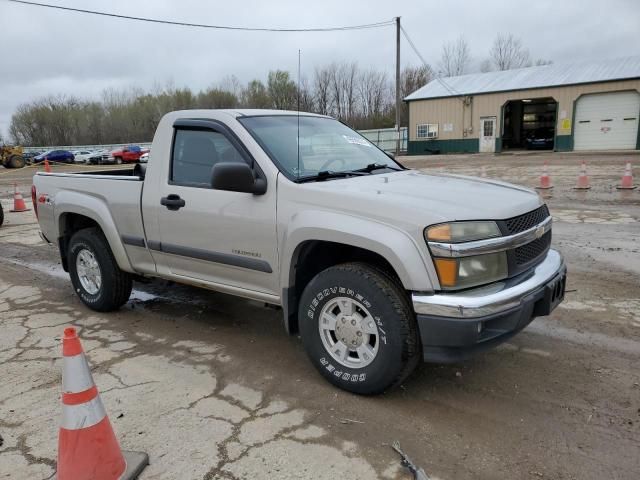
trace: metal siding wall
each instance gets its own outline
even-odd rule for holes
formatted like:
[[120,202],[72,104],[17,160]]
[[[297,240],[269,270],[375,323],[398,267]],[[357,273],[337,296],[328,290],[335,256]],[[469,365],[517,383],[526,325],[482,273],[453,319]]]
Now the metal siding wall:
[[[485,94],[473,96],[473,132],[465,138],[478,138],[480,117],[491,116],[496,116],[498,121],[497,131],[500,137],[502,132],[501,117],[501,108],[507,101],[531,98],[553,97],[558,103],[558,115],[556,132],[558,136],[568,136],[572,134],[574,101],[583,94],[627,90],[635,90],[640,91],[640,79],[569,86]],[[410,140],[416,141],[416,124],[421,123],[436,123],[440,124],[439,139],[443,140],[464,138],[462,131],[462,103],[459,97],[449,97],[437,99],[413,101],[409,103],[410,113],[410,121],[409,136]],[[570,120],[569,129],[562,129],[561,112],[566,112],[566,118]],[[443,123],[454,123],[454,132],[443,132],[442,127]],[[469,107],[465,112],[465,127],[469,127]]]
[[[409,140],[416,140],[416,124],[439,123],[439,139],[458,139],[463,137],[462,116],[462,102],[458,96],[428,101],[415,101],[409,103],[410,117]],[[453,132],[444,132],[443,127],[445,123],[453,123]],[[467,115],[466,121],[467,125],[469,120]]]

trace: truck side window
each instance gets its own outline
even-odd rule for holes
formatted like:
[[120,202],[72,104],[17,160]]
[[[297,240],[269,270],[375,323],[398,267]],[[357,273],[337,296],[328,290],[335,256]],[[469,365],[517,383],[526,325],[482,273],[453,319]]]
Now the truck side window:
[[175,184],[188,186],[209,187],[211,182],[212,169],[217,162],[229,162],[244,161],[243,157],[223,134],[207,130],[189,130],[177,129],[175,133],[171,171],[171,181]]

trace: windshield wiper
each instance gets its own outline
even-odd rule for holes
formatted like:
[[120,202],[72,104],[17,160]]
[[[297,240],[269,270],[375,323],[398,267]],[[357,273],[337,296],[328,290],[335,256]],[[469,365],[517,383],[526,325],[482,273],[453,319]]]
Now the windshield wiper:
[[372,163],[364,167],[359,169],[351,170],[351,172],[361,172],[370,173],[374,171],[374,170],[385,169],[389,169],[395,171],[401,171],[398,168],[387,165],[387,164]]
[[296,181],[300,183],[304,182],[315,181],[321,181],[326,179],[337,178],[343,178],[351,176],[360,176],[365,175],[370,172],[359,171],[355,170],[351,171],[334,171],[324,170],[319,172],[316,174],[307,176],[299,177]]

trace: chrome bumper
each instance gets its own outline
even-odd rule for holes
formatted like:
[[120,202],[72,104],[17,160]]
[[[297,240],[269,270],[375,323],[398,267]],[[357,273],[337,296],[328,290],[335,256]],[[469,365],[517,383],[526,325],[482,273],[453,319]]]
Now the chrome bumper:
[[556,250],[549,250],[544,260],[532,271],[509,280],[462,292],[429,294],[423,293],[412,293],[412,300],[415,313],[420,314],[466,319],[481,317],[498,313],[520,306],[523,300],[532,293],[542,288],[557,276],[566,270],[563,258]]

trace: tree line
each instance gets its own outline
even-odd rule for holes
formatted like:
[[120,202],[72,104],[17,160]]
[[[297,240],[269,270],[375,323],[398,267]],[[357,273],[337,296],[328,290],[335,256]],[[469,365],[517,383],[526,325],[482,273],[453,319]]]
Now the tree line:
[[[243,85],[235,76],[228,77],[219,84],[196,92],[187,87],[163,86],[148,92],[134,88],[122,90],[109,89],[102,92],[100,100],[81,99],[73,96],[48,96],[20,105],[12,116],[9,131],[12,141],[25,146],[102,144],[150,141],[161,117],[168,112],[181,109],[256,108],[269,108],[304,111],[331,115],[358,129],[394,127],[395,123],[395,87],[387,73],[372,68],[362,69],[355,63],[333,63],[316,69],[311,78],[303,78],[298,86],[290,72],[282,70],[269,71],[266,81],[254,79]],[[433,74],[429,67],[404,67],[401,77],[401,94],[405,96],[429,82]],[[408,118],[407,106],[403,104],[401,114],[405,125]]]
[[[100,99],[83,99],[72,96],[48,96],[20,105],[12,116],[9,132],[12,142],[26,146],[102,144],[151,141],[160,118],[167,112],[180,109],[253,108],[268,108],[304,111],[330,115],[357,129],[386,128],[395,126],[395,79],[385,72],[374,68],[363,68],[354,62],[336,62],[315,68],[311,77],[305,77],[298,83],[290,72],[283,70],[271,70],[265,80],[255,79],[243,84],[234,76],[229,76],[218,84],[197,92],[187,87],[164,86],[154,88],[151,92],[132,87],[124,90],[110,89],[103,91]],[[440,59],[435,69],[429,65],[405,67],[401,73],[400,91],[403,98],[428,83],[437,76],[446,77],[470,73],[474,64],[468,44],[462,35],[458,40],[443,44]],[[552,63],[542,59],[534,61],[520,39],[511,34],[497,34],[487,58],[476,64],[475,70],[485,71],[502,70]],[[401,126],[408,125],[408,105],[401,103]]]

